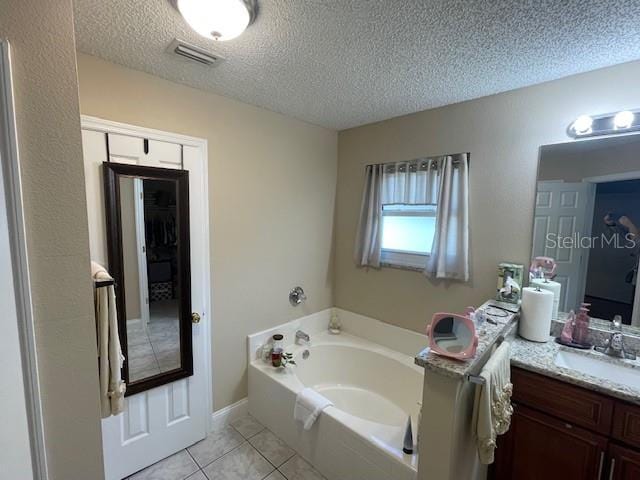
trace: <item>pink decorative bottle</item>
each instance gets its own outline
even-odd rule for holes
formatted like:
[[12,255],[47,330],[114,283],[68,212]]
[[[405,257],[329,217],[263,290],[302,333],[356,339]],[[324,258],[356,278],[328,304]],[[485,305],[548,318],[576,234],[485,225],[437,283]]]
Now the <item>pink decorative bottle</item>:
[[588,314],[590,304],[582,303],[578,313],[575,320],[575,324],[573,332],[573,342],[582,345],[587,345],[589,338],[589,332],[590,318]]
[[575,324],[575,314],[572,309],[567,316],[561,335],[561,341],[567,345],[573,343],[573,339]]

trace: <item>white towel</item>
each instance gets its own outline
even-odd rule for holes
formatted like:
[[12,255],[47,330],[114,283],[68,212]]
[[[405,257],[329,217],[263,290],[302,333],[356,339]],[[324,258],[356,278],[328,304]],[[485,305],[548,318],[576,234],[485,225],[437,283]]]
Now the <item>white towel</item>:
[[476,421],[476,437],[479,457],[482,464],[493,464],[497,436],[507,432],[510,425],[513,409],[510,401],[513,387],[510,381],[510,344],[505,341],[496,350],[485,365],[480,374],[485,383],[476,390],[476,413],[474,417]]
[[322,411],[329,406],[333,406],[332,402],[311,388],[303,388],[297,395],[294,410],[294,419],[301,422],[305,430],[310,430],[311,428]]
[[[99,361],[99,371],[101,406],[101,413],[103,418],[121,413],[124,408],[124,397],[126,386],[121,376],[121,370],[124,359],[119,338],[115,291],[113,286],[97,288],[95,299],[95,312]],[[105,268],[98,263],[91,261],[91,275],[94,280],[113,280]]]

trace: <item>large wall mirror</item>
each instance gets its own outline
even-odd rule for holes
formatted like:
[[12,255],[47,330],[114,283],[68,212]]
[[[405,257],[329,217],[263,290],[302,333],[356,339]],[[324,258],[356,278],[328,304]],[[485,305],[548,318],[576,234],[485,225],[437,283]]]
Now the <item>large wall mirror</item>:
[[119,330],[124,357],[124,374],[128,396],[193,374],[189,240],[188,171],[146,167],[105,162],[104,169],[109,269],[115,280]]
[[619,315],[627,328],[640,332],[640,295],[636,287],[640,249],[640,134],[609,138],[595,139],[541,147],[538,172],[533,234],[532,257],[540,256],[553,257],[557,263],[556,279],[562,286],[559,310],[565,313],[578,307],[581,302],[589,303],[592,317],[607,322]]

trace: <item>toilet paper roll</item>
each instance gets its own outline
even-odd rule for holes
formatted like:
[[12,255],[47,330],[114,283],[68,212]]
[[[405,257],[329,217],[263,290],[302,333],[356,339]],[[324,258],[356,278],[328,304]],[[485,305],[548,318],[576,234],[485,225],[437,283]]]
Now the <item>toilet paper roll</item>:
[[539,289],[532,287],[527,287],[523,289],[523,294],[521,308],[521,316],[519,326],[519,334],[524,338],[532,341],[541,342],[545,342],[549,341],[554,295],[551,291]]
[[554,295],[553,309],[552,314],[552,319],[557,320],[558,318],[559,305],[562,285],[558,282],[552,281],[545,279],[533,279],[532,282],[532,286],[538,286],[542,289],[551,291]]

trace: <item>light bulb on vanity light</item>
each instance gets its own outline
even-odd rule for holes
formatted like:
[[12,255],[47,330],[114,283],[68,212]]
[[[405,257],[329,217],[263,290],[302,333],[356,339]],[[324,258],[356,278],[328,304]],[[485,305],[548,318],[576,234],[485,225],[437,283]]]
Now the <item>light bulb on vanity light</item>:
[[593,119],[587,115],[581,115],[574,121],[573,125],[573,129],[577,135],[584,135],[588,134],[592,132]]
[[256,11],[256,0],[176,0],[177,8],[191,28],[205,38],[224,41],[232,39],[242,34],[254,19]]
[[630,111],[621,111],[616,114],[614,118],[614,125],[616,129],[627,129],[631,127],[634,121],[635,117],[634,113]]

